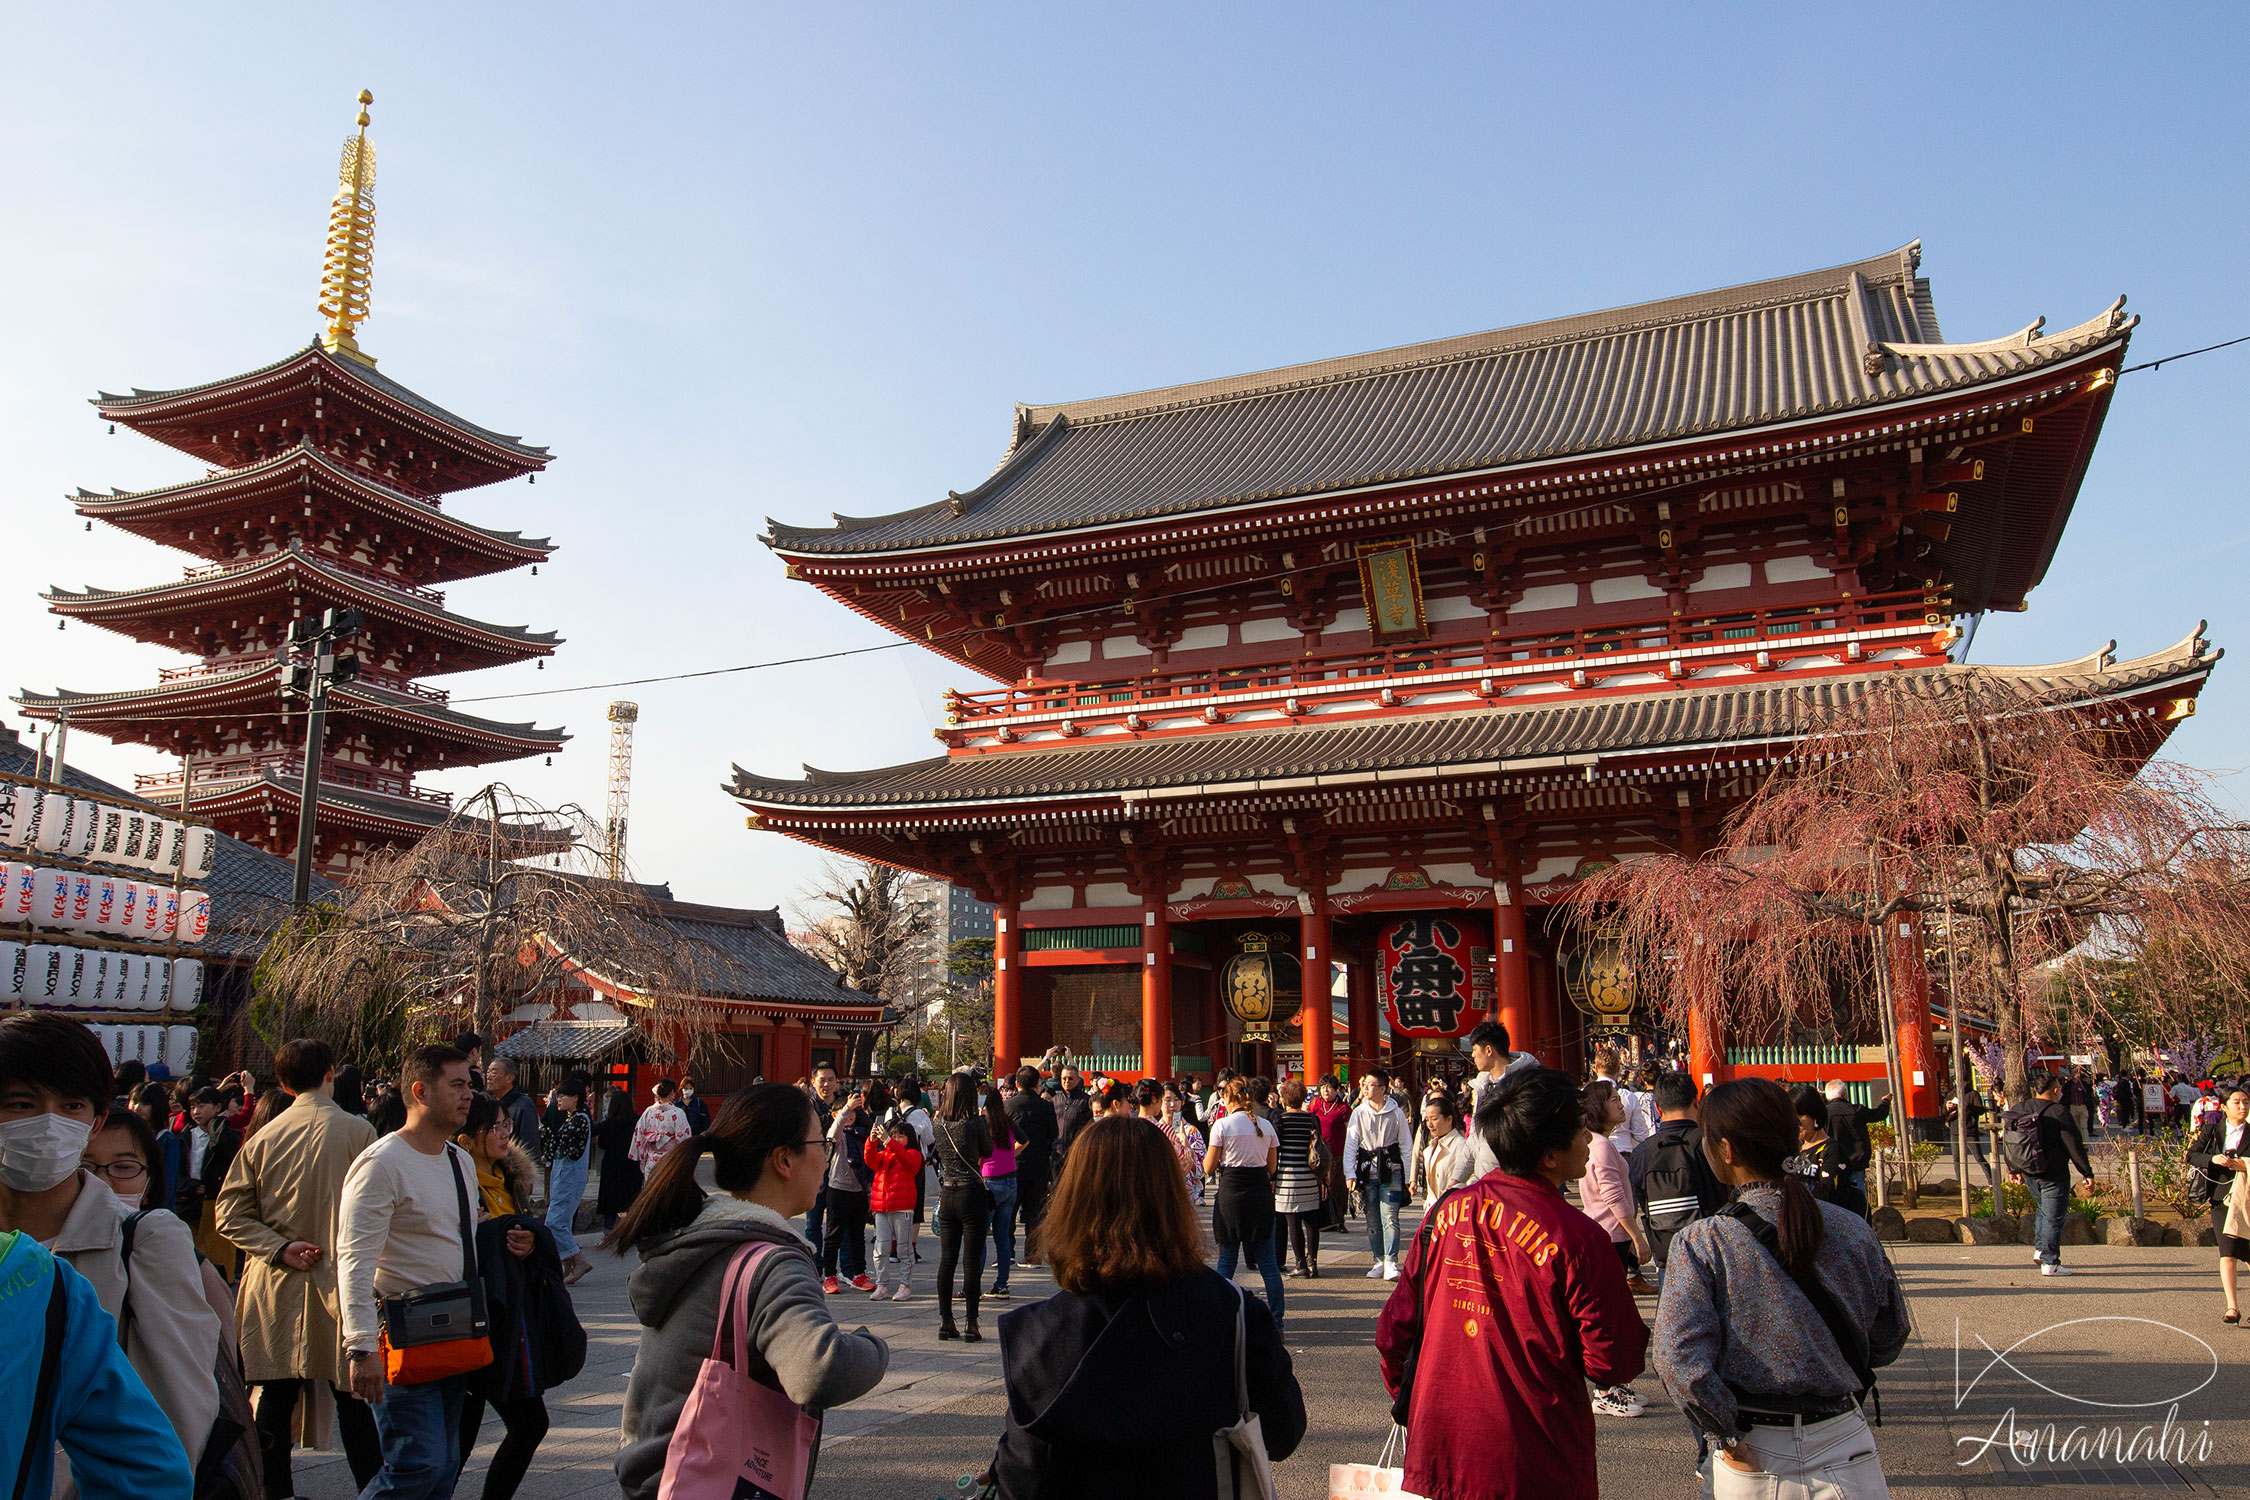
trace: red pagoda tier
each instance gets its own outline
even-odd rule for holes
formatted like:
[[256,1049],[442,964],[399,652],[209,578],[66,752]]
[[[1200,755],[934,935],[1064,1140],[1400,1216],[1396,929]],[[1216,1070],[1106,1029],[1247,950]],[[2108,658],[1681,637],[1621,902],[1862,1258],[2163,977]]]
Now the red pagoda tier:
[[[1963,665],[1976,616],[2023,607],[2052,560],[2109,405],[2134,322],[2117,303],[2076,327],[1949,344],[1913,245],[1854,265],[1545,323],[1116,398],[1018,408],[1010,452],[982,485],[894,515],[769,533],[791,576],[1005,686],[953,694],[939,758],[885,769],[773,778],[737,768],[730,789],[760,829],[954,881],[997,904],[996,1054],[1006,1067],[1058,1044],[1110,1071],[1333,1070],[1325,1001],[1336,968],[1348,994],[1350,1064],[1458,1071],[1470,1026],[1496,1014],[1520,1048],[1574,1068],[1597,1039],[1640,1050],[1666,1045],[1655,1018],[1593,985],[1552,904],[1591,869],[1643,852],[1702,848],[1780,751],[1883,674],[1937,695],[1977,673],[2045,700],[2109,704],[2134,751],[2147,755],[2190,712],[2216,658],[2197,633],[2154,656],[2017,669]],[[1859,1035],[1696,1036],[1694,1065],[1706,1082],[1740,1072],[1867,1083],[1883,1077],[1890,1027]],[[1912,1118],[1936,1115],[1939,1077],[1929,981],[1896,978],[1896,1040]]]
[[[330,322],[323,339],[261,370],[189,388],[96,397],[99,415],[214,466],[201,478],[143,492],[77,493],[77,513],[201,558],[174,581],[127,589],[49,590],[52,612],[200,658],[141,691],[20,693],[25,713],[182,757],[182,772],[139,778],[139,790],[207,816],[226,832],[278,854],[295,851],[305,726],[300,706],[279,696],[276,657],[293,623],[333,608],[358,611],[360,632],[336,649],[359,660],[359,675],[331,693],[314,846],[321,873],[346,879],[373,850],[410,842],[446,818],[448,797],[413,785],[417,772],[549,754],[568,738],[562,731],[459,714],[420,679],[552,655],[558,636],[454,614],[436,586],[538,563],[554,551],[551,542],[475,525],[442,509],[446,495],[543,470],[549,451],[465,421],[378,372],[353,335],[366,313],[374,162],[363,110],[360,135],[346,145],[322,307]],[[551,834],[513,829],[519,848],[544,848]]]

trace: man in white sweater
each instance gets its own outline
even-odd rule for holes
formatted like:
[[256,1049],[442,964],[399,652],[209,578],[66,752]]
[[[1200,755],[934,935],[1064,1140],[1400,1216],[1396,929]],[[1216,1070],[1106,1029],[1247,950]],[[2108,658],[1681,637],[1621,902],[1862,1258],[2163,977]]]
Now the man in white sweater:
[[466,1121],[472,1094],[469,1057],[450,1046],[426,1046],[409,1055],[400,1085],[408,1107],[405,1127],[367,1148],[353,1163],[343,1188],[339,1227],[338,1278],[353,1394],[374,1405],[382,1449],[382,1468],[362,1493],[362,1500],[444,1500],[452,1491],[458,1465],[458,1425],[466,1376],[409,1385],[386,1385],[379,1341],[379,1299],[426,1285],[460,1281],[475,1273],[465,1262],[461,1203],[467,1199],[472,1239],[478,1207],[476,1164],[452,1140]]
[[1362,1102],[1353,1109],[1346,1127],[1343,1174],[1359,1186],[1372,1262],[1368,1278],[1399,1279],[1399,1209],[1406,1195],[1407,1177],[1405,1154],[1411,1148],[1412,1132],[1401,1107],[1390,1097],[1384,1076],[1379,1071],[1362,1078]]

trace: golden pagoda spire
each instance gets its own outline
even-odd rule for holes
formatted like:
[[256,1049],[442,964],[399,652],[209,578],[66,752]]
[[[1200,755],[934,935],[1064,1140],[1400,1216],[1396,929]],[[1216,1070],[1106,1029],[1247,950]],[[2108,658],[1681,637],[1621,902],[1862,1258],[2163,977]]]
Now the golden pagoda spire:
[[342,151],[338,190],[332,203],[318,311],[329,321],[320,342],[331,352],[373,367],[375,359],[360,350],[353,336],[358,325],[368,319],[375,210],[372,193],[376,174],[376,151],[366,134],[370,119],[366,106],[374,102],[371,92],[363,90],[358,94],[357,135],[347,139]]

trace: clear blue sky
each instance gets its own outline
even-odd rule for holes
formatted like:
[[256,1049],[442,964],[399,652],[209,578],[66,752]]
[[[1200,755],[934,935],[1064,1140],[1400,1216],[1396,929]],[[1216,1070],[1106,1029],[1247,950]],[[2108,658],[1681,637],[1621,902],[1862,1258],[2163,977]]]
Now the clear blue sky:
[[[803,521],[917,505],[982,478],[1006,443],[1013,402],[1093,396],[1458,333],[1834,264],[1921,239],[1947,335],[1963,340],[2080,321],[2129,292],[2143,359],[2246,332],[2244,11],[2238,6],[714,6],[14,6],[0,76],[8,212],[0,255],[0,446],[7,524],[0,689],[136,685],[179,658],[46,617],[40,587],[154,583],[187,559],[143,541],[82,531],[63,494],[192,478],[195,461],[97,423],[83,402],[97,389],[192,384],[263,364],[310,340],[325,213],[356,90],[372,88],[381,168],[373,318],[361,335],[386,372],[474,420],[554,447],[550,473],[448,502],[473,521],[554,535],[563,551],[540,573],[456,585],[455,608],[568,636],[553,663],[440,680],[461,695],[570,685],[875,642],[880,633],[782,574],[756,537],[768,514]],[[966,675],[900,652],[698,682],[482,707],[568,726],[579,738],[556,761],[503,772],[535,797],[600,804],[607,699],[642,703],[632,856],[693,900],[764,905],[790,898],[815,856],[747,831],[719,787],[733,760],[769,771],[890,764],[931,753],[935,690]],[[2208,616],[2217,644],[2250,646],[2250,520],[2242,501],[2250,347],[2126,379],[2060,554],[2028,614],[1987,621],[1977,659],[2027,662],[2162,647]],[[2250,660],[2224,666],[2174,752],[2211,769],[2244,765]],[[160,762],[78,734],[72,761],[117,777]]]

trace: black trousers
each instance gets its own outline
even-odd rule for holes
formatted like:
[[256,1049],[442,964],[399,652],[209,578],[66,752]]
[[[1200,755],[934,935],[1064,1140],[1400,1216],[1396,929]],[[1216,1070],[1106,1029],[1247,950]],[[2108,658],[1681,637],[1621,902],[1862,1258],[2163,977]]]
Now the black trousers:
[[[291,1468],[291,1428],[295,1410],[308,1381],[301,1379],[261,1382],[254,1387],[254,1418],[260,1444],[265,1500],[288,1500],[295,1493]],[[344,1390],[332,1389],[337,1413],[337,1426],[355,1484],[363,1489],[382,1468],[381,1445],[371,1408]]]
[[1317,1262],[1320,1248],[1320,1235],[1327,1220],[1328,1211],[1325,1204],[1320,1208],[1276,1216],[1287,1221],[1290,1251],[1299,1265],[1309,1265]]
[[830,1187],[827,1191],[825,1239],[822,1251],[822,1270],[824,1278],[837,1276],[841,1264],[841,1275],[847,1279],[865,1272],[866,1229],[869,1223],[869,1193],[843,1191]]
[[[493,1404],[504,1424],[504,1434],[485,1477],[482,1489],[483,1500],[511,1500],[549,1428],[549,1416],[542,1397],[532,1396]],[[472,1392],[465,1394],[459,1422],[460,1466],[465,1466],[478,1441],[479,1428],[488,1404],[482,1396]]]
[[937,1215],[940,1250],[938,1289],[941,1328],[954,1327],[952,1307],[954,1275],[966,1243],[965,1278],[963,1288],[967,1318],[973,1323],[978,1316],[985,1245],[988,1235],[991,1199],[982,1185],[941,1186]]
[[1043,1161],[1036,1170],[1023,1164],[1023,1158],[1019,1156],[1018,1179],[1018,1218],[1024,1237],[1023,1259],[1026,1264],[1039,1262],[1037,1232],[1043,1218],[1051,1187],[1050,1176]]

